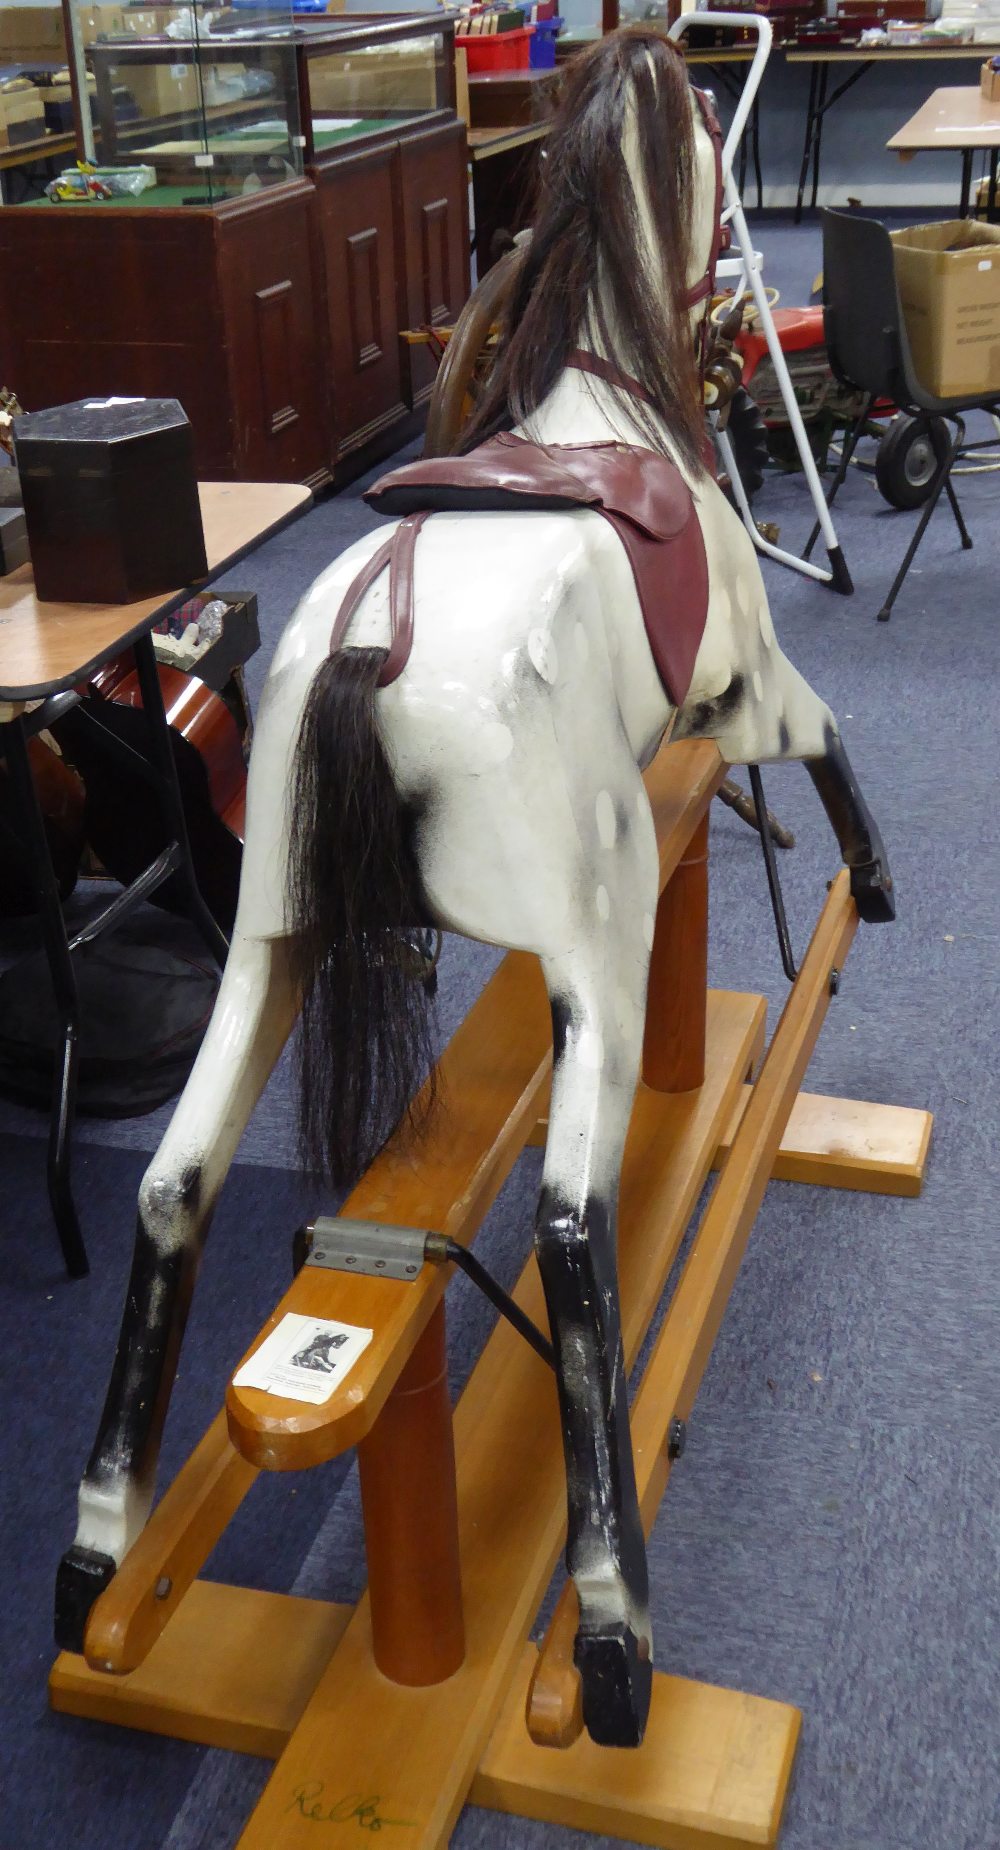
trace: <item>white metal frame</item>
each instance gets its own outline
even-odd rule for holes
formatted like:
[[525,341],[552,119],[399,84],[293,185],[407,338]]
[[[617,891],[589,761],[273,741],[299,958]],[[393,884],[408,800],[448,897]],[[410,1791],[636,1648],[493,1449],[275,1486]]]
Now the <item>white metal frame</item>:
[[675,41],[683,39],[692,25],[728,26],[756,31],[757,41],[751,66],[722,150],[724,204],[721,222],[730,229],[731,245],[739,254],[719,260],[716,277],[733,281],[737,299],[750,294],[753,298],[831,564],[827,570],[765,540],[757,528],[738,471],[727,432],[716,428],[714,434],[745,525],[760,553],[846,593],[853,589],[816,467],[764,287],[762,253],[755,251],[732,168],[771,52],[773,35],[770,19],[752,13],[686,12],[671,25],[668,36]]

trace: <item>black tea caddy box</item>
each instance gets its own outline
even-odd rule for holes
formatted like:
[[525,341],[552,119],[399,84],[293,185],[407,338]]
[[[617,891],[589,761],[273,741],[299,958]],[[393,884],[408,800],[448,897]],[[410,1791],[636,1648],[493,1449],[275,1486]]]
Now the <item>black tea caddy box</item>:
[[193,433],[181,405],[174,399],[91,398],[17,417],[14,424],[15,445],[37,598],[42,601],[81,603],[129,603],[187,587],[206,577],[208,568],[194,460]]

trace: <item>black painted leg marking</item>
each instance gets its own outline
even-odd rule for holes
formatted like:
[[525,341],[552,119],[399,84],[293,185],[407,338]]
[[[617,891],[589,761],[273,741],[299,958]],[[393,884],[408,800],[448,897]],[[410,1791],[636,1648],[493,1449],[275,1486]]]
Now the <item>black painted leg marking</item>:
[[55,1642],[60,1649],[82,1654],[86,1629],[91,1609],[116,1572],[116,1562],[108,1555],[74,1545],[61,1559],[57,1572],[55,1598]]
[[896,907],[894,887],[887,856],[879,831],[856,781],[841,739],[828,727],[826,757],[806,760],[806,766],[839,842],[843,858],[850,871],[852,892],[861,918],[867,922],[889,922],[895,918]]
[[[80,1528],[76,1542],[63,1557],[58,1570],[55,1609],[56,1643],[62,1648],[80,1652],[90,1611],[132,1538],[130,1530],[141,1526],[151,1499],[159,1448],[201,1248],[201,1238],[164,1250],[151,1236],[140,1212],[134,1252],[118,1344],[101,1422],[80,1490]],[[199,1176],[196,1171],[181,1180],[178,1206],[189,1210],[197,1204]]]
[[568,1492],[567,1563],[580,1597],[581,1623],[574,1656],[582,1677],[584,1721],[592,1738],[601,1745],[634,1746],[641,1742],[649,1707],[652,1670],[648,1620],[648,1585],[645,1549],[634,1475],[622,1348],[613,1224],[606,1204],[591,1197],[583,1215],[544,1189],[536,1225],[536,1247],[556,1352]]

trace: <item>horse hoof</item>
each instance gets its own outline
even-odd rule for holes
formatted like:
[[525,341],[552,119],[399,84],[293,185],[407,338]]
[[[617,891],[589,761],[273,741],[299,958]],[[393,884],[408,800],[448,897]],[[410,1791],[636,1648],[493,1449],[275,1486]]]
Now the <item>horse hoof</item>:
[[881,861],[875,861],[864,866],[851,868],[851,891],[861,920],[867,923],[892,922],[896,916],[895,892],[891,875],[884,871]]
[[595,1633],[581,1632],[576,1638],[575,1661],[582,1680],[584,1723],[591,1738],[599,1745],[613,1747],[639,1747],[643,1738],[651,1698],[652,1666],[648,1640],[639,1640],[629,1626],[621,1626]]
[[60,1649],[82,1654],[84,1646],[84,1636],[91,1609],[116,1572],[115,1561],[106,1554],[74,1545],[62,1558],[57,1571],[55,1599],[55,1642]]

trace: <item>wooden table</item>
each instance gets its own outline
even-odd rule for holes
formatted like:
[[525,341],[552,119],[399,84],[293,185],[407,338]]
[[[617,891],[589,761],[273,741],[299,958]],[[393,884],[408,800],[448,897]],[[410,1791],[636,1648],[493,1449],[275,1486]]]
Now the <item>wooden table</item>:
[[[1000,47],[974,44],[958,46],[929,45],[873,47],[787,48],[785,54],[788,64],[810,63],[811,70],[802,159],[798,184],[795,223],[801,220],[808,169],[812,160],[811,208],[817,204],[823,123],[827,113],[869,70],[883,63],[962,60],[979,64]],[[831,66],[844,64],[858,66],[828,94]]]
[[[0,148],[0,174],[6,170],[31,167],[62,156],[74,154],[76,144],[74,134],[70,131],[62,133],[54,133],[7,147]],[[7,200],[5,185],[0,178],[0,204],[11,203]]]
[[987,150],[990,156],[990,175],[987,216],[991,221],[995,218],[998,156],[1000,152],[1000,102],[988,102],[977,87],[943,87],[935,90],[921,107],[885,144],[906,162],[918,151],[952,149],[962,154],[962,177],[959,215],[964,218],[969,213],[973,156],[976,150]]
[[[70,1169],[78,1045],[79,1006],[72,957],[74,947],[92,940],[173,875],[180,875],[186,888],[190,915],[217,960],[224,961],[227,942],[198,890],[151,634],[156,623],[186,600],[196,586],[185,586],[127,605],[67,604],[37,600],[30,566],[23,566],[0,582],[0,751],[5,759],[21,837],[32,868],[40,922],[56,1000],[62,1043],[57,1059],[49,1142],[48,1191],[68,1271],[74,1276],[85,1275],[88,1264],[71,1187]],[[80,700],[75,691],[98,667],[131,646],[133,650],[150,737],[150,763],[127,756],[129,764],[141,764],[159,799],[168,836],[167,848],[75,940],[68,938],[42,814],[30,767],[28,742]],[[312,495],[297,484],[210,484],[199,488],[210,581],[307,508]]]
[[563,68],[557,66],[552,68],[478,72],[468,77],[470,110],[469,125],[472,130],[544,122],[553,115],[564,74]]
[[544,120],[468,129],[467,140],[471,165],[475,224],[474,244],[480,278],[491,265],[494,236],[499,230],[516,234],[528,224],[532,192],[531,177],[537,146],[548,134],[551,122]]

